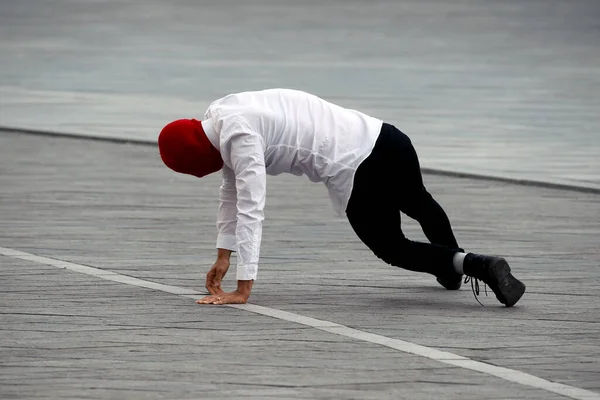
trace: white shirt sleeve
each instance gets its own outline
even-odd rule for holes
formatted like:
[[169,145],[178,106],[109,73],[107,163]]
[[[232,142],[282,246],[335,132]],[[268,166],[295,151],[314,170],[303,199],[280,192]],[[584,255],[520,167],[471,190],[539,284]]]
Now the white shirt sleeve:
[[236,251],[237,200],[235,179],[235,175],[232,169],[225,164],[222,169],[222,182],[220,189],[219,200],[220,200],[217,217],[217,226],[218,234],[216,247],[222,249]]
[[237,199],[236,207],[237,211],[237,223],[235,231],[238,264],[237,269],[237,280],[256,280],[262,233],[262,223],[264,219],[264,209],[266,197],[266,171],[264,157],[264,141],[260,135],[251,133],[236,133],[227,138],[221,149],[227,152],[231,168],[235,176],[235,184]]

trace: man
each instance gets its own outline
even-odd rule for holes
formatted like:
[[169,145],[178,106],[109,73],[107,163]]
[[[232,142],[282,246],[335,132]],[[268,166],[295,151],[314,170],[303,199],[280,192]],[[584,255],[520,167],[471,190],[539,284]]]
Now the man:
[[[336,212],[345,215],[360,239],[381,259],[391,265],[436,276],[439,283],[448,290],[459,290],[464,273],[478,295],[478,280],[482,281],[492,289],[500,302],[508,307],[513,306],[525,292],[525,285],[514,277],[507,262],[502,258],[466,253],[458,245],[445,212],[424,187],[417,155],[408,137],[393,126],[355,110],[346,109],[304,92],[285,89],[272,89],[261,91],[232,94],[213,102],[206,111],[203,122],[193,119],[177,120],[165,126],[159,136],[158,143],[162,161],[174,171],[199,177],[222,170],[222,180],[218,215],[217,260],[206,276],[206,287],[211,294],[197,302],[201,304],[231,304],[247,302],[257,275],[266,192],[266,176],[287,173],[307,176],[312,182],[324,182]],[[418,221],[430,243],[419,243],[406,239],[400,227],[400,211]],[[230,265],[230,254],[237,251],[237,291],[226,293],[221,288],[221,282]]]

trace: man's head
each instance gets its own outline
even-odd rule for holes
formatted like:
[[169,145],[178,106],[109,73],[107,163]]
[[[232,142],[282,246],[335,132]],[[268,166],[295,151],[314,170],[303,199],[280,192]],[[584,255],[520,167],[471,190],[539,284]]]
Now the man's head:
[[177,172],[192,175],[197,177],[201,177],[217,171],[221,169],[223,165],[223,161],[219,152],[211,143],[207,137],[200,121],[193,119],[180,119],[167,124],[160,133],[158,140],[158,144],[161,157],[164,163],[171,169]]

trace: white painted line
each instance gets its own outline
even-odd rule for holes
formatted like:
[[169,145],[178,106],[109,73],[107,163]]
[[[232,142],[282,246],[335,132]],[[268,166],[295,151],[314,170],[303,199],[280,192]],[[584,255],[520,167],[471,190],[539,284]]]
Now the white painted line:
[[82,265],[60,260],[38,256],[32,254],[10,249],[0,247],[0,254],[3,255],[56,267],[62,269],[66,269],[92,276],[98,277],[103,279],[135,286],[153,289],[178,295],[192,294],[196,295],[200,295],[201,293],[189,289],[185,289],[180,287],[161,284],[132,277],[109,271],[103,270],[98,268]]
[[[376,344],[458,367],[490,375],[511,382],[543,390],[578,400],[600,400],[600,394],[587,390],[547,380],[519,371],[473,360],[462,356],[406,341],[387,337],[363,331],[325,320],[321,320],[267,307],[251,304],[227,306],[234,308],[311,327],[323,331],[362,341]],[[184,297],[195,299],[204,293],[175,286],[161,284],[144,280],[97,268],[35,255],[7,248],[0,247],[0,255],[34,262],[80,273],[119,283],[162,291]]]

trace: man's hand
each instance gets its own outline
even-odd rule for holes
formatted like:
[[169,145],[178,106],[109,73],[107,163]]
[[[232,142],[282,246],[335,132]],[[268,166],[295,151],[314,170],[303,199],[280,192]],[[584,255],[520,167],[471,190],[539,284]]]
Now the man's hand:
[[220,293],[214,293],[201,299],[196,301],[196,303],[201,304],[214,304],[218,305],[227,304],[245,304],[247,301],[250,295],[253,283],[253,280],[238,280],[238,288],[235,292],[226,293],[222,291],[222,289]]
[[230,264],[229,258],[223,258],[219,257],[207,274],[206,278],[206,282],[205,286],[209,293],[213,295],[219,294],[223,294],[224,292],[221,287],[221,283],[229,268]]
[[217,305],[228,304],[245,304],[247,300],[244,296],[236,291],[228,293],[224,292],[220,294],[216,294],[208,296],[196,301],[197,304],[213,304]]

